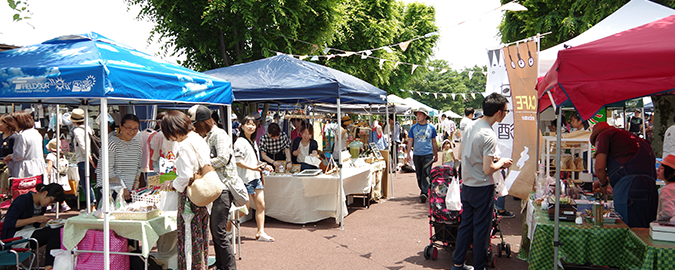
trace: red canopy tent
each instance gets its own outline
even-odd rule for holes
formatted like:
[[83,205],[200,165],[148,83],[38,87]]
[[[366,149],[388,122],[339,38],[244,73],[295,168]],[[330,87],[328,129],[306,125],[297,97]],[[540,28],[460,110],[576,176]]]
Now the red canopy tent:
[[537,85],[540,112],[552,105],[546,92],[550,90],[556,105],[560,105],[569,100],[583,119],[588,120],[605,105],[640,97],[675,90],[675,14],[662,19],[601,39],[568,49],[559,51],[556,62]]

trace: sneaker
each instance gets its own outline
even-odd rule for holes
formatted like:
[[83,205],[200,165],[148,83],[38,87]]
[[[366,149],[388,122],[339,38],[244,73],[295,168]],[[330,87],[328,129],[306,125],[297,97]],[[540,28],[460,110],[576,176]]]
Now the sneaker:
[[474,267],[464,264],[460,267],[458,267],[453,265],[451,269],[452,270],[474,270]]
[[503,218],[514,218],[515,216],[516,215],[511,212],[507,211],[498,211],[497,215]]
[[420,201],[421,203],[425,203],[427,200],[428,196],[425,194],[421,194],[419,195]]
[[62,204],[60,210],[62,212],[66,212],[72,209],[66,204]]

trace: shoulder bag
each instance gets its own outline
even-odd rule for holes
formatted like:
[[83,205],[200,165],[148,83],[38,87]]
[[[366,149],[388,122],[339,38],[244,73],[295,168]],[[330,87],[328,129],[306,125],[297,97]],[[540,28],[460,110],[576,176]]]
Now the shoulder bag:
[[[248,191],[245,185],[242,180],[237,176],[239,175],[235,175],[231,178],[235,179],[228,179],[225,184],[230,192],[233,199],[232,203],[237,207],[241,207],[247,204],[249,200],[249,196]],[[212,157],[216,157],[217,153],[216,149],[212,148],[211,153]],[[226,165],[227,167],[232,161],[233,155],[230,156]]]
[[190,143],[197,156],[199,170],[194,176],[194,180],[187,186],[187,195],[192,203],[200,207],[203,207],[215,201],[221,195],[223,190],[226,188],[225,186],[216,172],[210,164],[203,165],[203,161],[199,153],[194,146]]

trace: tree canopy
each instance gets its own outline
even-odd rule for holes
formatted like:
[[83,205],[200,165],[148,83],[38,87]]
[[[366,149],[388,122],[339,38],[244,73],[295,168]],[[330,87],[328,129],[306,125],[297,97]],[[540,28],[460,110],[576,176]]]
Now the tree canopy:
[[[350,1],[328,0],[290,0],[282,1],[268,0],[246,1],[210,0],[180,1],[172,0],[125,0],[128,4],[140,6],[142,10],[138,17],[155,23],[150,39],[164,41],[163,50],[171,55],[186,55],[186,60],[179,64],[200,71],[208,70],[256,60],[274,55],[278,52],[295,55],[324,55],[325,49],[330,48],[329,52],[336,54],[345,51],[356,52],[394,44],[437,31],[434,8],[417,3],[407,5],[395,0],[354,0]],[[362,60],[359,54],[348,57],[321,58],[318,62],[353,75],[390,92],[400,88],[408,80],[416,75],[411,73],[410,66],[396,65],[396,62],[406,62],[424,65],[431,54],[438,37],[433,35],[412,43],[406,51],[398,50],[373,50],[371,57]],[[374,57],[387,59],[380,69],[380,60]]]

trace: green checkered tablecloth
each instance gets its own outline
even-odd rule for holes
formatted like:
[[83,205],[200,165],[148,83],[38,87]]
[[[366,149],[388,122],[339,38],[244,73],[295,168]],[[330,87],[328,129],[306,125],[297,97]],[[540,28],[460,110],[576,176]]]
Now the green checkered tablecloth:
[[648,228],[632,228],[627,235],[624,246],[624,255],[621,260],[622,264],[621,269],[631,270],[636,269],[651,269],[666,270],[675,269],[675,242],[658,241],[651,239]]
[[[675,268],[675,242],[657,241],[651,239],[648,228],[635,228],[629,229],[623,222],[619,221],[615,224],[606,224],[602,227],[594,227],[586,223],[582,225],[577,225],[573,222],[561,221],[559,229],[559,240],[562,244],[559,250],[559,258],[563,258],[566,263],[599,265],[617,267],[623,270],[644,269],[670,270]],[[528,231],[527,222],[524,222],[521,241],[521,249],[517,257],[529,262],[529,269],[553,269],[553,254],[554,222],[549,220],[548,214],[538,208],[533,212],[532,218],[535,228],[532,239],[528,239]]]

